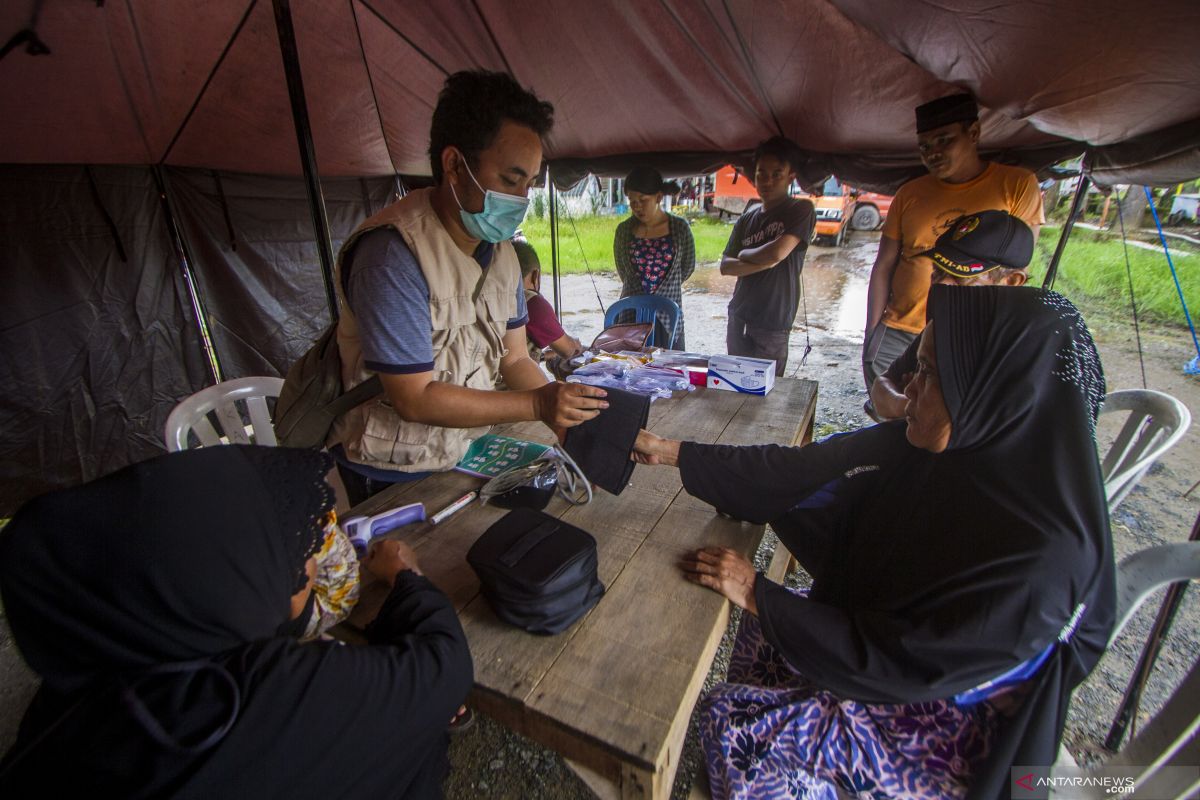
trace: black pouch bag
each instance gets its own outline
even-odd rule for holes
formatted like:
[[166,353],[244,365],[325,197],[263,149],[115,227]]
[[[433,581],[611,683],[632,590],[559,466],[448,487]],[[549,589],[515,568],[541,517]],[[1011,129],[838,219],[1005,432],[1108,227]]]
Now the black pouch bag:
[[591,482],[614,495],[619,495],[628,483],[636,465],[630,458],[639,431],[647,426],[650,403],[650,397],[614,388],[606,388],[609,407],[591,419],[568,429],[563,447]]
[[467,560],[481,581],[483,593],[500,619],[532,633],[550,635],[563,632],[598,602],[605,591],[597,576],[597,551],[595,539],[585,531],[540,511],[522,508],[511,511],[487,529],[467,552]]

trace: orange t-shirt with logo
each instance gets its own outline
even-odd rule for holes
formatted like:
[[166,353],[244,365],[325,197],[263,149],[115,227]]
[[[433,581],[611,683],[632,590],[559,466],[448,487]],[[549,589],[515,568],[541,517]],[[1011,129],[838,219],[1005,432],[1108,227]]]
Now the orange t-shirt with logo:
[[1044,223],[1041,193],[1035,176],[1029,170],[989,162],[983,172],[973,180],[960,184],[945,183],[928,174],[905,183],[894,197],[883,228],[883,235],[901,242],[900,260],[892,277],[889,300],[883,315],[883,321],[886,326],[912,333],[920,333],[926,325],[926,304],[933,266],[929,259],[919,254],[933,247],[938,237],[960,216],[986,210],[1001,210],[1020,218],[1033,228]]

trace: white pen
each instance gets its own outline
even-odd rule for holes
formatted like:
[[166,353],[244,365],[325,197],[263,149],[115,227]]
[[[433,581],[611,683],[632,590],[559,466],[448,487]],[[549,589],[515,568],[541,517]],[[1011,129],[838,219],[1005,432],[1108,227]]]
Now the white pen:
[[439,524],[444,520],[468,505],[478,496],[478,491],[471,491],[453,502],[433,515],[430,519],[430,524],[435,525]]

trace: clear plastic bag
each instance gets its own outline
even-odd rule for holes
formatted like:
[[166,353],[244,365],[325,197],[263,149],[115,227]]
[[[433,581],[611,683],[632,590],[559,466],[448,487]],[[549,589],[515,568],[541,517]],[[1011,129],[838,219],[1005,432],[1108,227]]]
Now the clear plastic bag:
[[686,377],[669,370],[645,366],[631,367],[629,363],[617,361],[603,361],[584,365],[567,378],[568,382],[580,383],[623,390],[649,396],[653,399],[670,398],[674,391],[690,391],[694,389]]

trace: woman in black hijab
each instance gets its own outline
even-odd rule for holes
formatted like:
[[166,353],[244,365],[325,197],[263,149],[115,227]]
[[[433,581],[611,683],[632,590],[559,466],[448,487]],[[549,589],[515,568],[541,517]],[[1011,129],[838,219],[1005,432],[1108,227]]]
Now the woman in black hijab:
[[702,732],[715,796],[832,798],[832,782],[846,791],[905,798],[1007,798],[1010,766],[1054,764],[1071,690],[1092,670],[1106,643],[1115,608],[1114,570],[1104,494],[1094,441],[1094,422],[1106,387],[1093,343],[1079,313],[1061,296],[1034,288],[933,286],[930,296],[931,323],[922,336],[918,376],[909,384],[906,417],[802,448],[708,446],[640,435],[635,456],[645,463],[677,463],[685,489],[735,517],[771,525],[814,578],[811,593],[799,596],[768,580],[733,551],[713,547],[693,554],[683,566],[689,578],[724,594],[746,611],[727,680],[707,697]]
[[369,646],[345,646],[332,642],[300,644],[290,635],[309,601],[313,561],[334,496],[323,478],[332,465],[327,454],[281,448],[223,446],[174,453],[129,467],[92,483],[32,500],[0,534],[0,591],[17,646],[43,682],[21,725],[17,742],[0,764],[0,795],[9,797],[93,795],[103,797],[437,797],[446,768],[446,728],[473,681],[469,651],[452,606],[416,569],[409,552],[393,541],[374,549],[363,566],[393,586],[386,604],[367,630]]

